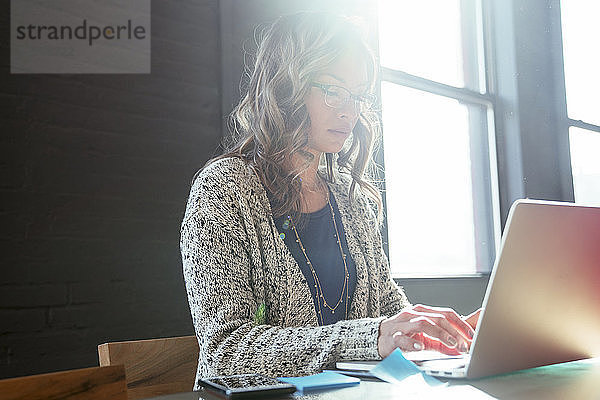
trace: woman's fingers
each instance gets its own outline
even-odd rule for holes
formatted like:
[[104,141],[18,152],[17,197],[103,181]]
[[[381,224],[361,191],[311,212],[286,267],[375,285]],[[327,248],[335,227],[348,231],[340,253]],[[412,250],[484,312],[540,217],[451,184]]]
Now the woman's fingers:
[[456,331],[468,341],[472,340],[474,333],[473,327],[459,316],[454,310],[447,308],[425,306],[420,304],[414,307],[413,309],[420,312],[429,313],[439,314],[443,315],[448,322],[454,327]]
[[410,335],[404,334],[404,332],[399,331],[393,334],[393,340],[394,346],[401,349],[402,351],[407,352],[425,350],[437,351],[444,354],[451,355],[460,355],[461,353],[455,348],[449,347],[438,340],[421,333],[412,334]]
[[398,331],[393,334],[393,339],[395,347],[400,348],[401,350],[406,352],[423,350],[425,347],[422,341],[418,340],[411,336],[405,335],[402,331]]
[[470,339],[464,337],[464,336],[447,318],[445,314],[431,312],[435,310],[422,306],[418,306],[414,309],[405,311],[398,316],[396,329],[405,331],[406,329],[401,328],[401,324],[410,323],[414,326],[409,327],[407,333],[413,334],[422,332],[442,342],[449,348],[455,348],[460,352],[466,353],[470,346]]
[[[385,356],[397,347],[405,351],[432,350],[451,355],[457,355],[468,352],[474,332],[472,326],[451,309],[447,308],[430,307],[422,305],[417,305],[383,321],[380,327],[380,336],[378,343],[378,348],[380,355]],[[475,317],[475,313],[470,316]]]
[[434,317],[418,316],[408,322],[408,326],[405,332],[410,335],[423,333],[439,341],[449,348],[456,348],[459,344],[457,337],[456,330],[446,321],[442,318]]
[[[455,327],[455,325],[443,316],[438,316],[433,318],[434,323],[441,328],[450,335],[447,341],[440,337],[441,341],[446,344],[449,344],[451,348],[456,348],[459,352],[466,353],[470,346],[471,341],[470,338],[465,338],[462,332]],[[424,332],[428,334],[428,332]]]
[[480,316],[481,310],[481,308],[466,316],[463,320],[468,324],[474,329],[476,328]]
[[424,350],[428,350],[437,351],[444,354],[449,355],[460,355],[461,353],[454,347],[448,347],[443,343],[436,339],[428,336],[424,334],[420,333],[413,336],[413,339],[423,344]]
[[428,306],[418,305],[413,308],[426,315],[431,315],[430,317],[434,322],[442,327],[454,337],[457,343],[457,346],[449,346],[454,347],[461,353],[465,353],[469,350],[474,333],[473,329],[453,310],[448,308],[430,307]]

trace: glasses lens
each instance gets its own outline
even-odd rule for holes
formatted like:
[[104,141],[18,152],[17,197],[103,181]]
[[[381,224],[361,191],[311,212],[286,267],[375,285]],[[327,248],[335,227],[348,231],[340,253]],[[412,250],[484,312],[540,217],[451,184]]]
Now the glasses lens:
[[346,103],[350,99],[350,94],[343,89],[344,88],[334,86],[330,86],[325,93],[326,94],[325,99],[326,103],[330,106],[336,108],[340,107]]
[[351,100],[353,101],[354,105],[358,110],[363,111],[370,109],[373,105],[375,101],[375,97],[370,94],[362,96],[354,96],[346,89],[342,87],[333,85],[326,87],[322,87],[325,94],[325,103],[332,108],[341,108]]

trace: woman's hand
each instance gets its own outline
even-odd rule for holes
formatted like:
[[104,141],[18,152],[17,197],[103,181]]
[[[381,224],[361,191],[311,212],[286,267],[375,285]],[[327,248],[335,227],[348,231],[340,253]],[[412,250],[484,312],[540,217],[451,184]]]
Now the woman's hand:
[[403,351],[435,350],[445,354],[456,355],[467,352],[474,334],[473,328],[466,322],[452,309],[426,306],[422,305],[416,305],[403,310],[398,314],[382,321],[379,328],[378,349],[381,358],[387,357],[394,349],[399,348]]
[[479,319],[480,315],[482,309],[480,308],[477,310],[465,317],[463,317],[463,320],[472,327],[473,330],[475,330]]

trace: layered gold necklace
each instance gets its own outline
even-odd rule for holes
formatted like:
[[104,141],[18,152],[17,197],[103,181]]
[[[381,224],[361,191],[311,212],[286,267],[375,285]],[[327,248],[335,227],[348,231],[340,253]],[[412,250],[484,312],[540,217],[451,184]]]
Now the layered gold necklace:
[[317,313],[319,325],[323,325],[324,323],[322,312],[324,308],[334,314],[337,309],[343,301],[345,296],[345,320],[348,316],[349,288],[349,274],[346,261],[346,254],[344,254],[332,204],[327,195],[327,204],[329,207],[335,232],[335,238],[338,245],[344,268],[344,275],[342,289],[339,297],[334,305],[326,299],[317,273],[314,268],[313,265],[308,256],[305,248],[301,240],[292,217],[288,215],[288,219],[296,236],[296,240],[306,260],[312,275],[317,305],[318,306]]

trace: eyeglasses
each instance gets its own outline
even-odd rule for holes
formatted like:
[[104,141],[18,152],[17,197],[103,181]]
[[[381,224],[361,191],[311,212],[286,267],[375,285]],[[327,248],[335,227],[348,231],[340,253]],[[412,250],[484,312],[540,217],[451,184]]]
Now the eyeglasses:
[[372,107],[375,101],[375,96],[370,94],[362,95],[354,95],[347,89],[338,85],[324,84],[313,82],[312,86],[321,89],[323,92],[326,105],[332,108],[341,108],[352,99],[355,107],[359,104],[358,111],[364,111]]

